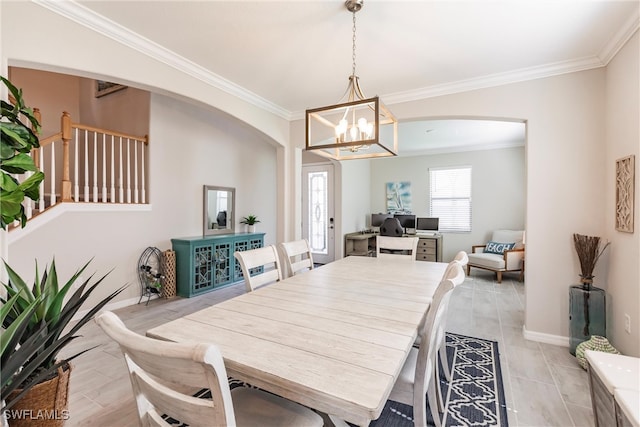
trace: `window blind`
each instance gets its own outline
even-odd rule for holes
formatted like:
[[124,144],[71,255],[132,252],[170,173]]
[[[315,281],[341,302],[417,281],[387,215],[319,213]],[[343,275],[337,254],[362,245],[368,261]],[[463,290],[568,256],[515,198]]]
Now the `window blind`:
[[472,206],[471,193],[471,166],[447,168],[429,168],[430,190],[429,200],[430,206],[430,217],[439,217],[439,227],[440,231],[458,232],[467,232],[471,231],[471,210]]

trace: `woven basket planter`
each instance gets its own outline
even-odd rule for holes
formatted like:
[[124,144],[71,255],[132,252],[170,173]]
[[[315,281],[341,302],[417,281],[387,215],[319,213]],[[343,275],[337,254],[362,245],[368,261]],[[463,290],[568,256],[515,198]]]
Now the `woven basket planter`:
[[[69,382],[71,370],[70,363],[65,370],[58,368],[58,375],[51,379],[38,384],[29,390],[9,411],[17,416],[11,417],[8,421],[10,427],[61,427],[69,417],[68,407],[69,387]],[[10,396],[18,394],[21,390],[16,390]]]

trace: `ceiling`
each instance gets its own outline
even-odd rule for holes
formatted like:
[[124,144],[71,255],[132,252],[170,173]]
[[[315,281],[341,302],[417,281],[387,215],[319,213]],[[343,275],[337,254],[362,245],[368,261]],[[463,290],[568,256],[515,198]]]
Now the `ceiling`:
[[[379,95],[392,111],[395,103],[605,66],[638,27],[640,1],[584,0],[562,0],[386,1],[366,0],[364,7],[356,15],[356,73],[366,96]],[[207,76],[207,81],[288,119],[302,118],[305,109],[337,103],[344,94],[352,66],[352,17],[341,0],[237,1],[99,1],[59,2],[36,0],[40,4],[72,19],[82,15],[84,24],[186,71],[194,71]],[[439,124],[431,133],[437,136]]]

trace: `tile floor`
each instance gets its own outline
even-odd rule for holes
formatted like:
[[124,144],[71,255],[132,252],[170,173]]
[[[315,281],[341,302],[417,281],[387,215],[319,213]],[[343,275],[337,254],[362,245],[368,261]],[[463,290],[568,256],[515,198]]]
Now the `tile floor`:
[[[524,312],[524,284],[516,281],[517,276],[506,275],[502,284],[496,284],[491,273],[474,270],[464,284],[455,289],[450,305],[447,331],[498,341],[499,346],[510,426],[593,426],[593,421],[587,376],[570,354],[567,348],[527,341],[522,336]],[[138,424],[131,389],[124,361],[117,345],[108,338],[95,323],[91,322],[80,332],[84,335],[65,349],[66,353],[98,345],[94,349],[76,359],[71,377],[70,394],[70,417],[66,426],[132,426]],[[153,327],[246,292],[242,283],[190,299],[152,300],[147,307],[143,304],[127,307],[116,311],[130,329],[142,334]]]

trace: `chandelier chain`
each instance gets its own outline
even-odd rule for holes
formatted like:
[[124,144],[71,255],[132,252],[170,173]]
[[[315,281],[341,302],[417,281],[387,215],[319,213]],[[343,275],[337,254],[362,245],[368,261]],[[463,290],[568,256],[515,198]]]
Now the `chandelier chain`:
[[352,75],[355,76],[356,64],[356,12],[355,10],[351,13],[353,14],[352,41]]

